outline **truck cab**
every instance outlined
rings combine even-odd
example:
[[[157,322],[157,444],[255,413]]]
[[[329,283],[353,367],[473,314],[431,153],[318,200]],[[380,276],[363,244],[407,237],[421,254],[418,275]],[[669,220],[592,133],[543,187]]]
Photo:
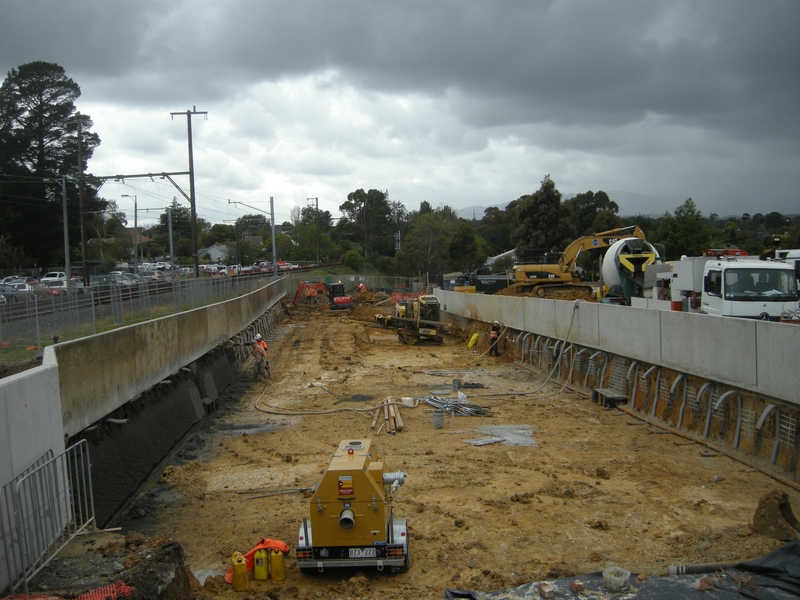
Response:
[[[753,260],[710,260],[705,263],[703,275],[703,284],[700,312],[704,314],[779,321],[781,314],[798,310],[798,293],[796,277],[792,266],[782,263]]]

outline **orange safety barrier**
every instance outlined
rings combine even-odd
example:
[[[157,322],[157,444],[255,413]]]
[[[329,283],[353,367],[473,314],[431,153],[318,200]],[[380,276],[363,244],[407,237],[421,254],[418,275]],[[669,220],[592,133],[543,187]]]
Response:
[[[105,600],[109,599],[114,600],[119,597],[125,596],[126,597],[131,596],[133,591],[131,587],[120,581],[115,582],[115,583],[103,586],[80,595],[74,600]],[[1,600],[65,600],[59,596],[35,594],[37,595],[16,594],[4,598]]]

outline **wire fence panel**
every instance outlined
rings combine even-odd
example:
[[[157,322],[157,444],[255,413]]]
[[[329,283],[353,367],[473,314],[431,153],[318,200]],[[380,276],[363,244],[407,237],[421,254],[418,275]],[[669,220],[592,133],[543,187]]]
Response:
[[[12,592],[22,587],[26,595],[29,581],[77,535],[95,525],[90,461],[87,440],[82,440],[60,454],[31,468],[11,484],[11,496],[14,518],[12,535],[7,539],[4,532],[4,545]]]
[[[43,289],[30,293],[19,293],[0,300],[0,348],[3,352],[0,361],[12,361],[41,356],[43,346],[91,335],[114,328],[192,309],[240,296],[265,285],[272,278],[264,276],[221,276],[204,278],[142,283],[135,285],[108,285],[93,287]]]
[[[0,487],[0,535],[2,542],[0,564],[6,564],[6,572],[0,572],[0,590],[5,590],[11,583],[11,574],[19,573],[23,570],[20,550],[20,533],[17,528],[14,497],[17,482],[45,463],[53,458],[53,450],[48,450],[31,465],[16,477]]]

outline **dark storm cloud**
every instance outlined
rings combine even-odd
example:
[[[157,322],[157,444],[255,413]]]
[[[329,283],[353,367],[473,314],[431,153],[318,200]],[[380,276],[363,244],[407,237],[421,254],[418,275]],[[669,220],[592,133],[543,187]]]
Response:
[[[233,145],[259,142],[269,147],[253,159],[264,165],[278,160],[273,146],[289,147],[283,164],[306,164],[307,172],[351,175],[363,156],[402,163],[397,179],[419,182],[439,174],[469,172],[464,163],[442,169],[416,171],[419,156],[436,157],[446,166],[449,161],[534,160],[536,173],[505,201],[529,191],[545,172],[566,173],[575,190],[609,180],[609,189],[632,184],[651,194],[677,180],[670,193],[713,196],[745,203],[758,191],[753,182],[760,173],[769,173],[769,193],[787,208],[800,181],[794,164],[798,158],[800,69],[795,42],[800,25],[800,2],[793,0],[727,0],[685,1],[597,0],[510,1],[422,0],[397,2],[243,0],[176,2],[157,0],[0,0],[0,72],[37,59],[58,63],[82,86],[86,102],[107,103],[110,113],[137,109],[184,110],[193,104],[215,105],[229,114]],[[339,95],[348,97],[347,119],[364,109],[367,125],[348,138],[347,125],[330,103]],[[281,82],[313,79],[293,105],[279,98]],[[526,163],[494,166],[486,178],[528,167]],[[307,148],[325,145],[340,159],[312,154]],[[395,110],[388,99],[406,100],[416,113]],[[451,181],[430,181],[432,189],[447,190]],[[284,139],[288,132],[310,136],[298,141]],[[392,176],[388,163],[377,170],[389,180]]]
[[[13,2],[3,1],[2,46],[3,66],[9,68],[36,58],[66,65],[74,77],[106,78],[105,93],[166,98],[197,95],[216,97],[235,95],[239,88],[258,80],[298,76],[330,69],[338,71],[351,84],[386,93],[419,93],[440,96],[450,90],[463,99],[464,121],[479,126],[540,122],[618,125],[639,120],[649,113],[687,124],[721,129],[738,138],[796,138],[798,131],[797,100],[800,83],[800,62],[796,58],[796,35],[800,25],[800,2],[709,1],[700,3],[662,2],[465,2],[460,0],[388,3],[348,2],[286,2],[242,1],[175,3],[131,1],[109,2]]]

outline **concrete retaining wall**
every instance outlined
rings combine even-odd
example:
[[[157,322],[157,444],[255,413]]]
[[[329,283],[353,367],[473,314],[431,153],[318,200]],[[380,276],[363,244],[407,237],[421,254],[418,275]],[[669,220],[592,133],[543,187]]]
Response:
[[[58,370],[52,348],[48,346],[45,350],[43,365],[3,379],[0,385],[0,485],[4,484],[23,471],[44,453],[51,449],[55,456],[64,450],[64,440],[59,399]]]
[[[64,433],[71,437],[176,372],[182,367],[193,362],[246,327],[285,295],[285,282],[281,279],[265,287],[240,297],[209,306],[118,329],[56,346],[56,353]]]
[[[590,303],[580,303],[569,336],[570,342],[719,382],[800,406],[800,370],[795,366],[800,353],[800,327],[786,324],[731,318],[720,318],[697,314]],[[564,338],[571,322],[574,303],[547,299],[478,295],[436,290],[435,294],[447,312],[487,323],[498,320],[515,330],[526,331],[554,338]]]
[[[133,398],[202,356],[249,325],[285,295],[285,281],[281,279],[263,288],[236,299],[46,348],[42,366],[0,380],[0,485],[10,481],[50,449],[56,454],[64,450],[65,440],[112,412]]]

